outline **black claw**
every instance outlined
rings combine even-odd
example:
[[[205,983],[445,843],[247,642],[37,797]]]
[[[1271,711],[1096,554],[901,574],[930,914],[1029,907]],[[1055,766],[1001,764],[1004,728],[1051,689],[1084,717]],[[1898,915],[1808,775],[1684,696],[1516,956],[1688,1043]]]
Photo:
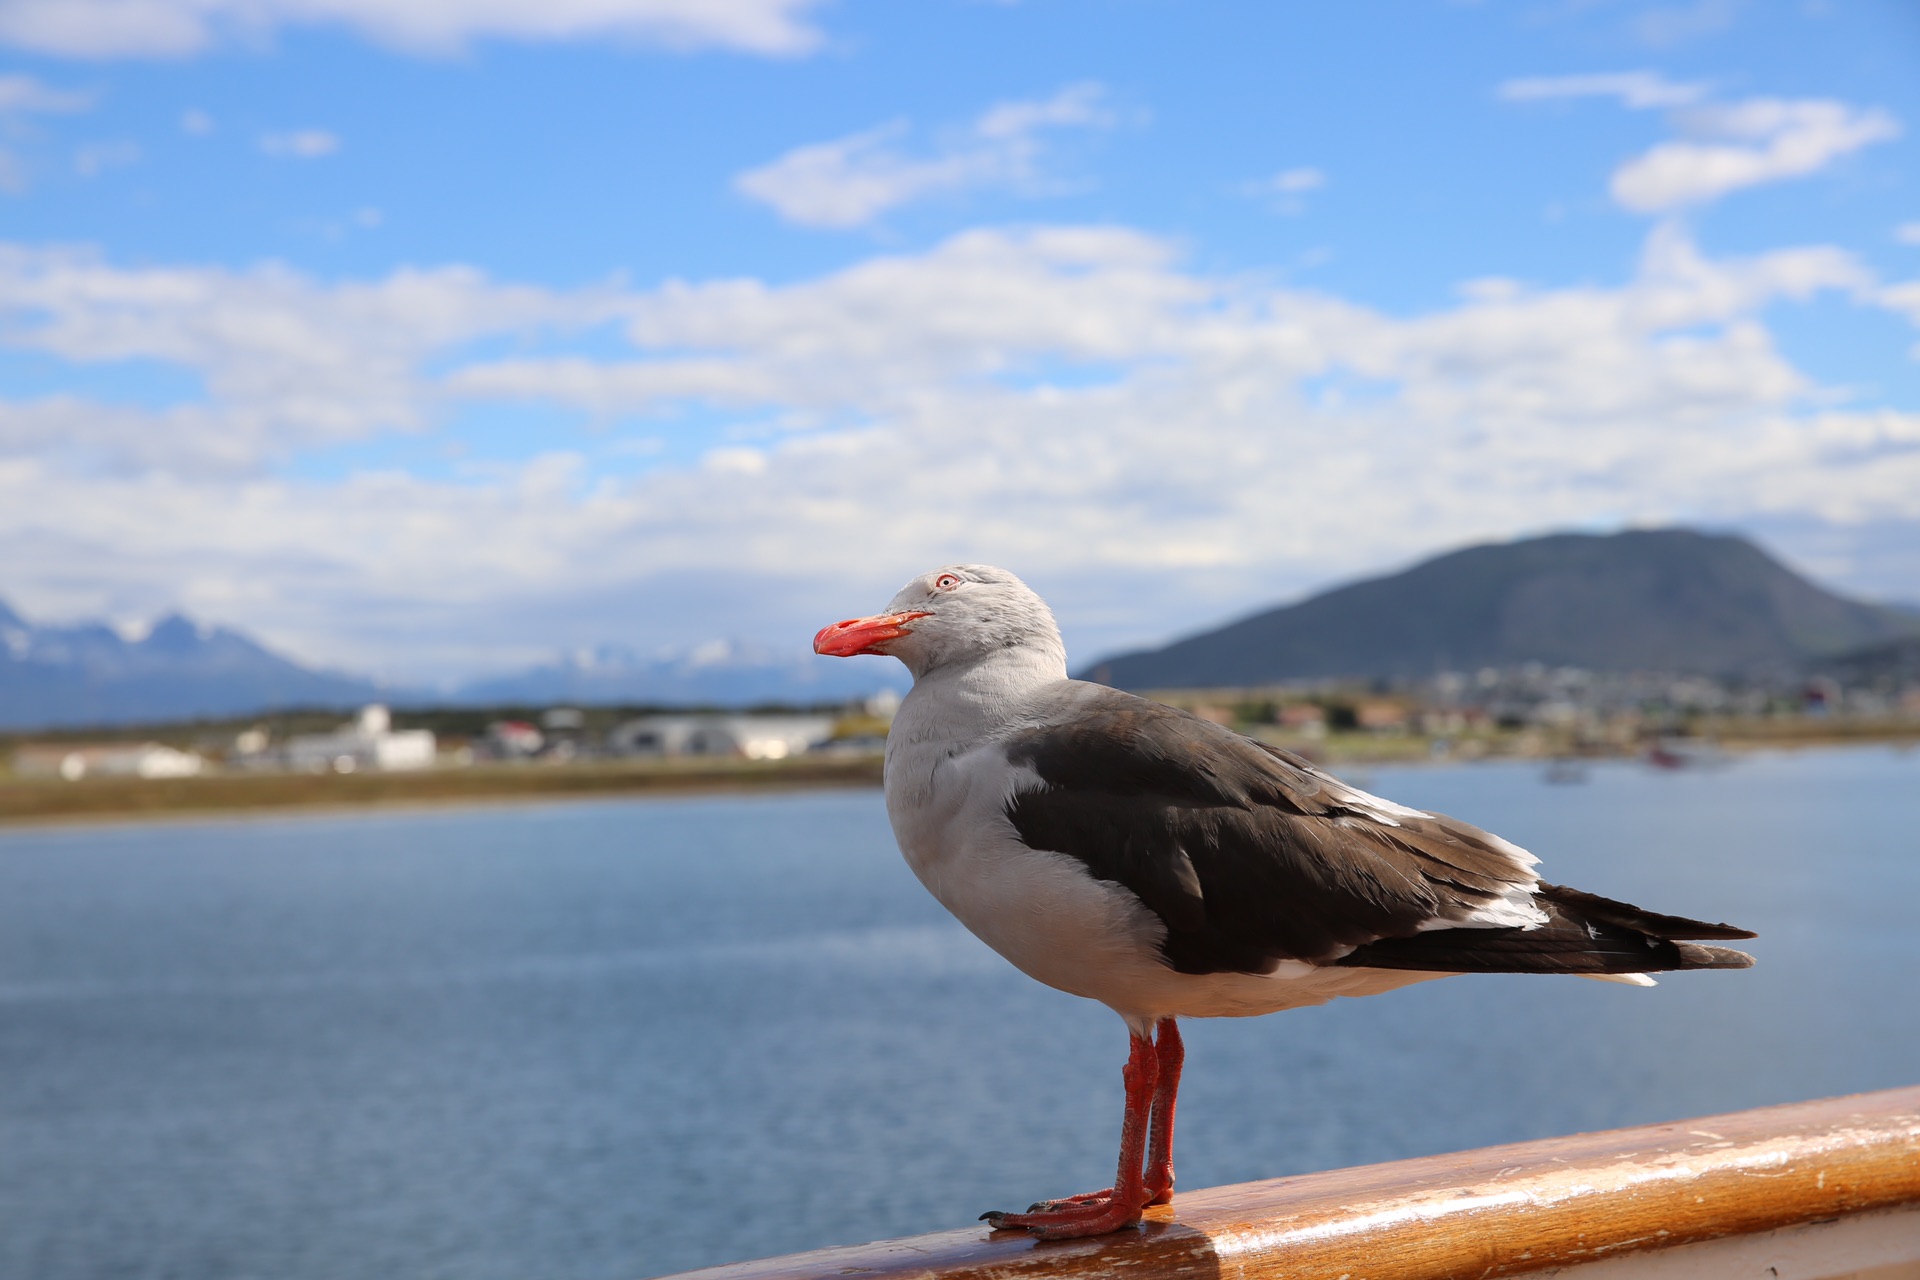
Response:
[[[1050,1206],[1050,1202],[1043,1201],[1033,1203],[1029,1206],[1028,1213],[1036,1213],[1044,1211]]]
[[[978,1220],[988,1222],[998,1229],[1001,1221],[1008,1215],[1003,1211],[988,1211],[979,1216]]]

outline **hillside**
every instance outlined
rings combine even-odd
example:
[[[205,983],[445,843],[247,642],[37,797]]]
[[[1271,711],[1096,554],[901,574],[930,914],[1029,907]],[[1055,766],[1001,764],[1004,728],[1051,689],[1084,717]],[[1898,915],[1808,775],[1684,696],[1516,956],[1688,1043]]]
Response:
[[[1131,689],[1262,685],[1293,680],[1347,677],[1416,678],[1443,669],[1468,670],[1533,662],[1607,670],[1655,670],[1720,675],[1794,670],[1812,659],[1920,633],[1920,619],[1890,608],[1843,598],[1795,573],[1742,537],[1665,528],[1604,535],[1560,534],[1452,551],[1392,575],[1360,581],[1151,650],[1122,654],[1090,664],[1085,677]]]

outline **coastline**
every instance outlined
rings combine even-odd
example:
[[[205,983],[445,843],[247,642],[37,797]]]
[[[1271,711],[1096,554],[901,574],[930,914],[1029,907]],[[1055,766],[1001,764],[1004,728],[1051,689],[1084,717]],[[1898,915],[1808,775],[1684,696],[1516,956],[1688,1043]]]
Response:
[[[875,755],[777,760],[687,759],[495,764],[383,773],[221,773],[181,778],[0,779],[0,829],[324,814],[353,810],[392,812],[630,797],[672,797],[880,787],[882,758]],[[1439,754],[1425,737],[1364,736],[1317,743],[1288,742],[1337,775],[1376,766],[1459,765],[1474,763],[1631,760],[1639,753],[1616,746],[1583,749],[1573,744],[1530,742],[1520,735],[1459,743]],[[1700,740],[1734,756],[1756,752],[1842,749],[1880,745],[1899,751],[1920,749],[1920,723],[1775,723],[1758,731],[1752,722],[1726,721],[1691,725]]]
[[[0,781],[0,831],[14,828],[332,813],[348,810],[396,811],[644,796],[666,797],[874,787],[881,785],[881,760],[875,757],[778,761],[663,761],[640,764],[488,765],[386,773],[215,774],[173,779],[105,778],[68,782],[58,779]]]

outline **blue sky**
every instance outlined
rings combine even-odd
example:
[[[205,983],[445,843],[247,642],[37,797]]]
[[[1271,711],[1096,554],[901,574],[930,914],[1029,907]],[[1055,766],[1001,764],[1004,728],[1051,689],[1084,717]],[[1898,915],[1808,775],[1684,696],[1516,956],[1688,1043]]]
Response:
[[[1905,3],[1570,0],[1366,5],[754,0],[298,0],[0,0],[0,595],[31,616],[142,619],[171,606],[256,633],[306,659],[411,680],[451,679],[610,641],[664,651],[722,638],[798,647],[819,623],[877,607],[907,575],[952,559],[1005,563],[1052,598],[1078,655],[1171,636],[1322,585],[1476,539],[1682,521],[1752,533],[1800,566],[1863,595],[1920,600],[1920,194],[1915,188],[1920,11]]]

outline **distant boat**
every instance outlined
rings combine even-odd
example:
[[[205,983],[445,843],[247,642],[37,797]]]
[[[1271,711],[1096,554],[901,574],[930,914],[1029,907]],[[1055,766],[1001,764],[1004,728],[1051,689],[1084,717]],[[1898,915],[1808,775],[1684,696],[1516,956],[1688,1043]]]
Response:
[[[1711,739],[1667,737],[1657,740],[1647,748],[1642,757],[1646,763],[1657,768],[1673,770],[1709,768],[1723,766],[1728,762],[1728,755]]]

